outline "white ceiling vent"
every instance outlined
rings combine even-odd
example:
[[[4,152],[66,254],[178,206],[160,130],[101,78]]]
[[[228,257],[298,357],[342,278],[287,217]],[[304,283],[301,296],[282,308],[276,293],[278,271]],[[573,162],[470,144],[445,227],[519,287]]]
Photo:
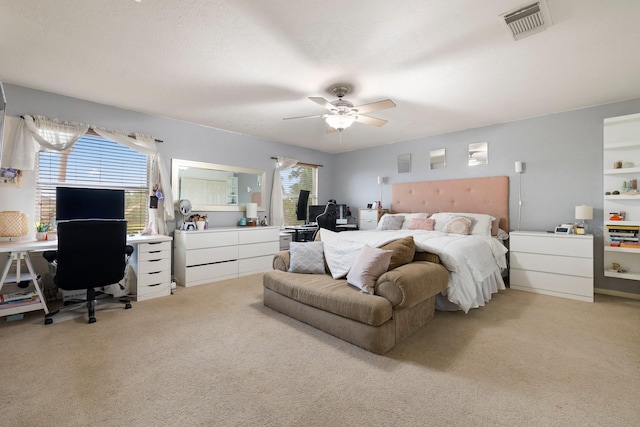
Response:
[[[541,0],[530,4],[510,11],[500,15],[501,21],[508,33],[515,41],[544,30],[552,24],[551,19],[547,5],[545,0]]]

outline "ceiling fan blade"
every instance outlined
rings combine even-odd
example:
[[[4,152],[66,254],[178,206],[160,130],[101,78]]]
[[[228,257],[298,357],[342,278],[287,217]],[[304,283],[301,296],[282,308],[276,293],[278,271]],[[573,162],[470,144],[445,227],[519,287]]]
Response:
[[[375,102],[354,107],[358,112],[360,114],[362,114],[381,110],[395,107],[396,105],[392,100],[388,99]]]
[[[311,118],[324,117],[325,115],[323,114],[321,115],[313,115],[303,116],[291,117],[283,118],[283,120],[302,119]]]
[[[361,123],[378,127],[380,127],[384,125],[389,121],[381,119],[380,119],[362,115],[358,115],[355,121]]]
[[[333,105],[325,99],[321,97],[309,97],[310,100],[325,108],[330,111],[335,110],[335,106]]]

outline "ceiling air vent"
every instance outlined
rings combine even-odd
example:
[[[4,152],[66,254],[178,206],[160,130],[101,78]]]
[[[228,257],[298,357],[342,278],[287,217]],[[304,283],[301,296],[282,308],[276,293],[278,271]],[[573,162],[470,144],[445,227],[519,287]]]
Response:
[[[541,0],[500,15],[501,21],[508,33],[515,41],[544,30],[552,24],[546,1]]]

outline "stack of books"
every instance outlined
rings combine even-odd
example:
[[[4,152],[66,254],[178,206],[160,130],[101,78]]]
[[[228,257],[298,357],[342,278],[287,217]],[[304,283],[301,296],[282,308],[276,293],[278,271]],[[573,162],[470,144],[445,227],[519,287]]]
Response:
[[[41,302],[38,294],[34,291],[27,291],[25,292],[21,292],[5,294],[0,294],[0,309],[19,306]]]
[[[617,247],[640,248],[638,236],[640,232],[640,226],[632,225],[608,225],[607,230],[609,237],[610,245]]]

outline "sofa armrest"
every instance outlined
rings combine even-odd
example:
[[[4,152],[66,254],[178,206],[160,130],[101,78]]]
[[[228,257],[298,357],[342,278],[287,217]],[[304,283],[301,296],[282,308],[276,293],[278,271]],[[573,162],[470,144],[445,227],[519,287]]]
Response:
[[[445,267],[440,264],[424,261],[415,261],[388,271],[378,278],[375,287],[375,294],[383,297],[389,300],[394,307],[398,307],[407,308],[430,298],[444,290],[448,286],[449,274]]]
[[[286,251],[282,251],[278,252],[274,255],[272,266],[274,270],[278,270],[288,272],[290,265],[290,253],[287,249]]]

